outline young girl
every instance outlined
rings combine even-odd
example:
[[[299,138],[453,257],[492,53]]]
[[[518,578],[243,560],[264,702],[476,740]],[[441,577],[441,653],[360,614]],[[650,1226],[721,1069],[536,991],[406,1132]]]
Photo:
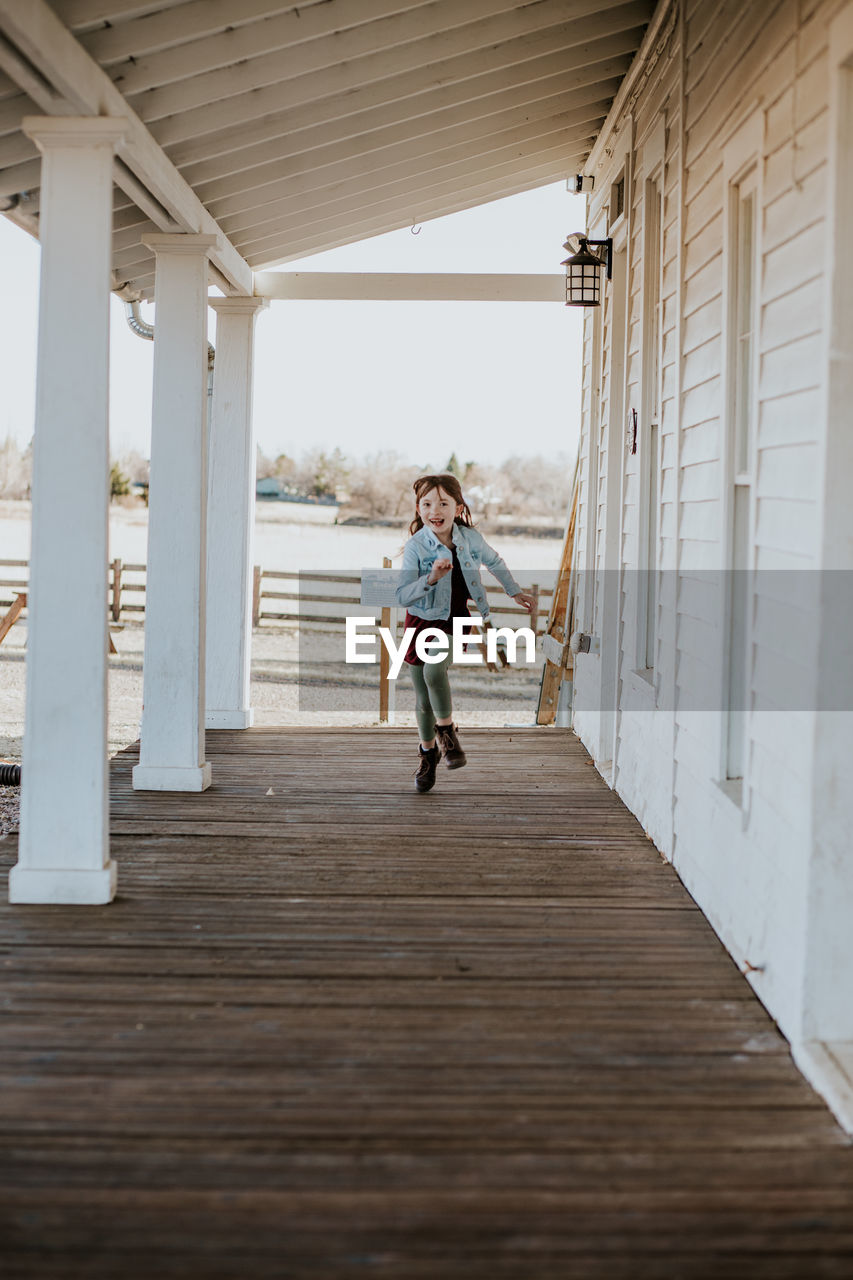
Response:
[[[505,562],[473,526],[470,509],[464,499],[459,481],[452,473],[420,476],[414,483],[416,514],[408,529],[413,536],[406,542],[396,598],[398,605],[408,607],[404,626],[416,628],[404,659],[411,673],[416,695],[416,714],[420,739],[418,768],[415,774],[415,788],[422,793],[434,787],[437,762],[443,754],[447,768],[459,768],[467,763],[453,721],[448,667],[452,656],[450,648],[438,662],[424,664],[415,651],[419,631],[434,627],[451,634],[454,616],[469,616],[468,597],[474,601],[476,613],[485,619],[489,614],[489,605],[480,578],[480,566],[486,566],[513,599],[530,612],[535,604],[534,597],[522,590],[507,568]]]

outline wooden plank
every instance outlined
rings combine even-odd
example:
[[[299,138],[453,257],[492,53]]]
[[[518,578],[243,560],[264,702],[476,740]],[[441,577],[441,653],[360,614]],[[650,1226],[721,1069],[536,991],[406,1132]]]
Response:
[[[580,466],[579,459],[576,463],[568,519],[561,554],[556,586],[552,594],[547,622],[543,639],[543,649],[546,660],[543,668],[536,719],[539,725],[551,725],[555,722],[561,684],[571,666],[570,656],[567,647],[570,634],[573,605],[570,595],[573,585],[572,573],[575,554],[575,537],[579,491]]]
[[[561,129],[567,140],[593,132],[604,118],[609,100],[600,93],[586,101],[574,91],[524,107],[502,111],[465,126],[447,126],[394,145],[371,146],[360,139],[316,153],[301,155],[290,161],[269,164],[199,184],[199,193],[218,220],[228,219],[232,231],[274,219],[280,208],[290,208],[294,197],[321,202],[328,187],[350,184],[359,191],[367,173],[378,187],[419,172],[428,173],[454,161],[480,157],[505,145],[533,146],[536,140]],[[340,159],[340,152],[352,153],[347,160]]]
[[[564,178],[566,172],[573,172],[575,166],[581,162],[586,152],[582,149],[576,155],[529,165],[507,177],[469,186],[458,187],[453,196],[430,196],[418,201],[418,217],[432,218],[474,207],[486,201],[524,192]],[[343,219],[332,233],[327,229],[321,233],[306,228],[299,240],[290,239],[255,255],[247,254],[247,262],[251,259],[255,270],[265,270],[298,259],[321,249],[355,242],[372,234],[411,226],[411,212],[387,211],[347,224]]]
[[[200,139],[198,155],[174,160],[193,187],[219,181],[234,189],[242,174],[249,183],[285,176],[298,163],[303,171],[378,152],[375,158],[381,162],[383,147],[423,139],[434,133],[488,119],[557,97],[562,98],[566,110],[597,100],[611,101],[627,65],[626,58],[606,59],[580,71],[572,71],[550,56],[529,63],[480,77],[475,99],[466,84],[448,86],[386,106],[354,112],[347,117],[298,127],[306,110],[280,113],[257,122],[250,136],[245,125]],[[185,156],[185,147],[177,147],[176,156]],[[0,108],[0,131],[4,116]]]
[[[122,561],[116,557],[111,564],[111,616],[114,622],[120,621],[121,605],[122,577]]]
[[[392,689],[389,681],[390,667],[390,655],[384,643],[380,648],[379,679],[379,720],[381,724],[387,724],[392,710]],[[386,605],[381,608],[380,625],[388,631],[391,627],[391,607]],[[383,557],[383,569],[388,570],[392,567],[392,560],[388,557]]]
[[[333,40],[306,43],[297,58],[283,59],[278,51],[264,52],[246,61],[237,60],[210,72],[179,79],[130,95],[141,119],[148,123],[179,115],[192,116],[203,109],[215,114],[233,104],[236,121],[247,98],[262,93],[264,111],[320,99],[398,77],[429,72],[429,83],[436,84],[477,74],[476,66],[491,71],[502,61],[519,61],[540,35],[549,49],[579,50],[574,59],[569,52],[566,60],[581,62],[588,45],[596,40],[630,31],[636,39],[651,10],[648,0],[632,0],[605,8],[588,0],[545,0],[537,5],[519,7],[456,27],[451,16],[459,7],[457,0],[446,0],[432,12],[425,6],[424,16],[415,15],[414,21],[427,20],[428,34],[400,44],[390,31],[414,20],[407,15],[380,22],[378,32],[363,24],[338,33]],[[442,29],[439,14],[442,9],[450,17],[449,29]],[[347,47],[360,50],[350,57],[344,51]],[[388,29],[387,44],[379,37]]]
[[[248,217],[225,215],[222,222],[225,227],[233,226],[233,234],[247,253],[258,253],[287,237],[295,237],[336,228],[349,212],[353,225],[359,225],[382,210],[399,209],[403,202],[409,211],[447,198],[456,199],[470,185],[516,178],[520,170],[552,162],[556,168],[569,166],[577,154],[584,154],[597,129],[596,122],[586,122],[569,131],[558,125],[549,132],[531,139],[526,146],[506,141],[492,149],[471,151],[467,156],[442,163],[424,173],[419,165],[409,166],[407,174],[379,175],[390,180],[377,184],[372,173],[351,182],[324,187],[321,192],[284,199],[268,209],[262,207]]]
[[[484,73],[473,79],[395,97],[392,90],[387,101],[377,86],[292,110],[273,111],[236,125],[227,125],[189,141],[170,144],[170,156],[191,183],[210,181],[243,165],[247,167],[360,138],[390,132],[391,137],[417,136],[445,123],[450,116],[462,120],[491,114],[499,105],[514,102],[520,105],[571,84],[585,102],[591,92],[600,97],[612,97],[630,63],[630,54],[602,55],[600,60],[578,68],[567,67],[565,56],[558,51]],[[0,108],[0,130],[5,118]]]
[[[18,593],[15,600],[5,615],[0,621],[0,643],[1,643],[21,614],[27,603],[27,597],[26,593]]]
[[[500,20],[514,33],[523,34],[529,24],[519,17],[516,0],[442,0],[427,6],[420,0],[371,0],[370,5],[361,0],[357,12],[343,0],[329,0],[324,4],[270,16],[264,22],[239,22],[204,36],[205,19],[196,17],[198,10],[212,7],[204,1],[191,5],[181,24],[185,37],[166,47],[148,52],[133,43],[129,67],[122,67],[122,83],[128,97],[199,76],[209,79],[218,71],[261,63],[257,71],[258,84],[269,83],[268,61],[273,54],[279,55],[280,77],[316,73],[340,63],[398,49],[443,33],[448,45],[458,44],[460,54],[471,45],[469,29]],[[553,25],[560,19],[586,20],[603,6],[595,0],[548,0],[542,7],[541,25]],[[127,48],[134,35],[117,28],[110,38],[101,34],[97,43],[104,47],[113,44]],[[606,0],[614,8],[621,0]]]
[[[148,4],[152,12],[130,18],[114,25],[102,26],[80,37],[81,43],[103,67],[130,58],[141,60],[147,55],[191,43],[190,58],[209,57],[222,37],[224,27],[229,33],[246,26],[253,32],[264,31],[272,18],[280,26],[286,22],[284,37],[294,44],[332,34],[340,27],[358,21],[373,21],[415,6],[423,0],[360,0],[358,15],[346,9],[346,0],[333,0],[321,5],[293,7],[278,0],[241,0],[238,11],[226,0],[183,0],[177,5]],[[79,11],[82,0],[56,0],[56,7],[66,21],[67,10]],[[198,65],[187,61],[179,68],[182,75],[197,73]],[[247,57],[247,49],[241,48],[239,56]],[[108,10],[111,0],[104,0]],[[234,55],[229,48],[229,61]],[[212,66],[219,65],[215,57]]]

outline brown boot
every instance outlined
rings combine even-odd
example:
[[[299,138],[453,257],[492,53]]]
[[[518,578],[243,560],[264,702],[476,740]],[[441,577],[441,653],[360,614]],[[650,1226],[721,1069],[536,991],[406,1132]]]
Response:
[[[466,764],[466,756],[458,740],[455,723],[448,725],[436,725],[436,738],[447,767],[452,769],[461,767]]]
[[[440,751],[437,741],[432,748],[426,750],[419,744],[420,759],[418,768],[414,776],[416,789],[420,792],[428,792],[435,784],[436,768],[440,758]]]

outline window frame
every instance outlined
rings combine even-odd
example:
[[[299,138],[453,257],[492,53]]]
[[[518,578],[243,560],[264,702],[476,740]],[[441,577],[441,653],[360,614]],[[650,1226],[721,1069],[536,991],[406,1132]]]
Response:
[[[660,427],[662,392],[663,286],[665,179],[665,119],[661,116],[657,120],[642,150],[643,220],[642,353],[638,441],[639,501],[637,532],[637,587],[633,674],[650,685],[657,695],[655,680],[658,633],[659,514],[660,502]],[[655,277],[655,290],[649,291],[650,267]],[[653,200],[658,203],[653,218],[649,218]],[[652,664],[647,663],[651,647]]]
[[[756,511],[755,476],[760,366],[764,111],[755,107],[730,133],[723,147],[723,326],[721,396],[721,479],[720,602],[719,675],[720,709],[716,783],[747,820],[750,789],[750,754],[749,749],[751,682],[755,605],[752,577],[755,565],[755,533]],[[745,194],[752,202],[752,256],[749,282],[751,317],[751,357],[746,385],[741,384],[739,347],[741,328],[742,235],[741,216]],[[731,638],[734,625],[743,627],[743,709],[730,708],[733,676]],[[743,621],[737,623],[733,588],[738,581]],[[744,544],[736,566],[739,538]],[[739,760],[732,742],[737,734]],[[732,576],[735,572],[746,574],[740,581]]]

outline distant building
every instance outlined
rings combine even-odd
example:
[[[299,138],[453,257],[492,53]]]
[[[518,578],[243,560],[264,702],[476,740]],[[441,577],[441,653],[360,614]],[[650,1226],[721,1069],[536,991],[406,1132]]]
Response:
[[[339,497],[334,494],[310,495],[299,492],[276,477],[266,477],[256,481],[256,496],[263,499],[314,505],[333,506],[339,505]]]

